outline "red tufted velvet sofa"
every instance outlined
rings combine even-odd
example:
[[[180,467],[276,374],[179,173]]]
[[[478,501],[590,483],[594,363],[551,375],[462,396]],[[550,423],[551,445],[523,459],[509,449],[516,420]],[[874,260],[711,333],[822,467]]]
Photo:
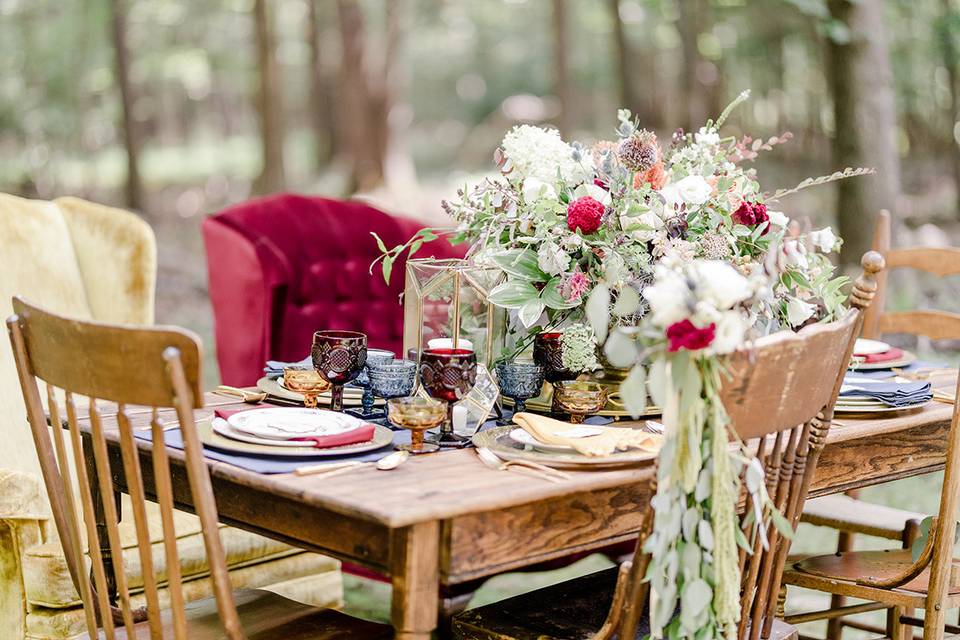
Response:
[[[238,204],[206,219],[202,226],[207,255],[210,295],[214,310],[217,356],[223,383],[238,386],[255,385],[267,359],[295,361],[309,353],[313,332],[322,328],[359,330],[368,334],[370,346],[402,352],[403,312],[399,296],[404,287],[404,262],[395,265],[390,285],[385,284],[378,267],[371,276],[367,268],[380,251],[369,232],[377,232],[389,248],[406,241],[423,225],[412,220],[393,216],[360,202],[287,194],[279,194]],[[425,245],[416,255],[441,258],[462,257],[462,251],[441,239]]]

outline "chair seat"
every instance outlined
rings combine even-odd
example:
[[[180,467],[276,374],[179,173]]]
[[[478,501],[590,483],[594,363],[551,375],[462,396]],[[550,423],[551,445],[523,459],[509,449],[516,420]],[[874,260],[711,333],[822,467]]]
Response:
[[[355,618],[331,609],[319,609],[301,604],[270,592],[258,590],[242,590],[234,593],[241,626],[248,640],[340,640],[393,638],[392,627]],[[216,602],[213,597],[186,604],[187,636],[192,640],[221,640],[224,636],[223,627],[217,612]],[[130,638],[150,639],[149,621],[134,625],[133,633],[129,634],[121,627],[116,635],[118,640]],[[173,620],[170,611],[165,611],[162,617],[163,632],[161,637],[173,637]],[[98,638],[106,638],[102,630]]]
[[[926,569],[914,579],[895,589],[883,589],[856,584],[856,580],[870,577],[881,580],[892,578],[905,572],[912,563],[911,552],[905,549],[879,551],[853,551],[807,558],[793,563],[792,568],[784,571],[783,578],[784,583],[831,593],[902,606],[922,607],[928,589],[929,573]],[[950,602],[960,602],[960,585],[954,580],[949,591]],[[955,559],[953,572],[960,570],[960,561]]]
[[[589,639],[601,628],[607,616],[616,584],[618,569],[613,567],[464,612],[454,617],[453,626],[454,637],[467,640],[493,639],[500,640],[570,640]],[[794,640],[798,636],[795,628],[777,619],[774,623],[770,638],[774,640]],[[649,634],[649,622],[645,614],[640,620],[635,638],[640,639]]]
[[[911,520],[922,521],[926,515],[865,502],[844,494],[837,494],[809,500],[805,503],[801,520],[810,524],[829,527],[851,533],[859,533],[892,540],[902,540],[907,523]]]

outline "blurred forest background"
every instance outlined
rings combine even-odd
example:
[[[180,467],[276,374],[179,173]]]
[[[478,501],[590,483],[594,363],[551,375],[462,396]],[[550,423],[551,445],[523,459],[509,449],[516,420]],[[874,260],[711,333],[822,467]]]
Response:
[[[869,243],[876,211],[886,207],[895,213],[895,244],[960,244],[960,96],[960,7],[955,0],[0,0],[0,190],[30,197],[73,195],[138,210],[155,229],[159,244],[158,320],[191,327],[213,346],[200,222],[209,213],[256,195],[288,189],[343,198],[359,193],[386,209],[436,223],[443,214],[439,206],[469,175],[492,171],[491,155],[507,128],[521,122],[557,125],[566,136],[587,142],[612,136],[618,106],[630,108],[665,141],[677,127],[696,129],[745,88],[753,97],[733,115],[725,132],[765,139],[790,130],[795,139],[759,157],[760,181],[768,191],[849,166],[876,167],[878,174],[805,191],[781,203],[785,213],[822,225],[835,223],[846,240],[845,261],[855,260]],[[900,507],[935,509],[940,475],[870,490]],[[351,583],[350,605],[386,615],[380,587]],[[538,582],[507,576],[480,594],[483,602]],[[798,548],[819,545],[822,538],[803,529]],[[208,352],[207,383],[216,382],[216,365]],[[952,306],[960,306],[960,296],[946,292]]]
[[[849,166],[876,167],[879,174],[805,192],[782,204],[788,214],[838,226],[847,241],[846,261],[856,260],[868,242],[877,209],[893,209],[902,231],[932,243],[946,243],[958,218],[958,57],[960,10],[949,0],[252,0],[0,0],[0,189],[29,197],[49,198],[69,194],[135,209],[155,227],[161,249],[158,319],[188,325],[210,338],[199,222],[204,215],[257,194],[286,190],[341,196],[363,193],[387,210],[437,222],[441,203],[468,174],[492,170],[491,155],[506,129],[519,122],[550,124],[585,142],[611,136],[618,106],[630,108],[665,141],[676,128],[695,129],[745,88],[753,98],[732,117],[726,132],[764,138],[790,130],[795,139],[760,158],[760,181],[770,190]]]

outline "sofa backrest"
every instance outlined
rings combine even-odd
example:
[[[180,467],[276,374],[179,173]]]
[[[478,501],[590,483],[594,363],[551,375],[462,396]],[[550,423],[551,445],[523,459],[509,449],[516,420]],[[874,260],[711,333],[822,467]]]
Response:
[[[389,248],[407,241],[421,225],[411,220],[395,217],[363,203],[289,194],[280,194],[239,204],[209,218],[203,224],[211,296],[216,322],[217,355],[223,382],[234,385],[253,385],[261,375],[265,360],[297,361],[309,353],[313,332],[319,329],[351,329],[368,333],[370,347],[390,349],[399,354],[402,346],[403,314],[400,296],[404,285],[404,260],[395,265],[390,283],[385,283],[378,266],[369,274],[369,265],[381,253],[370,234],[375,231]],[[442,239],[423,246],[417,256],[458,257],[463,253]]]
[[[121,323],[148,324],[153,322],[156,269],[156,245],[150,226],[133,213],[72,198],[42,201],[0,194],[0,313],[4,319],[12,314],[12,297],[19,294],[57,313],[78,318]],[[4,445],[0,450],[0,470],[39,472],[37,458],[26,420],[22,397],[8,340],[0,340],[0,430]]]

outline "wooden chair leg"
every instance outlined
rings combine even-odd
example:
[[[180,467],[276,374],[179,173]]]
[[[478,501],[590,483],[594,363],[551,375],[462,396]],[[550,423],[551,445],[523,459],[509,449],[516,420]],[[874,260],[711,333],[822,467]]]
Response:
[[[844,621],[842,617],[838,617],[828,621],[827,632],[827,637],[831,640],[841,640],[844,626]],[[853,548],[854,535],[846,532],[840,532],[838,536],[837,551],[839,553],[849,551]],[[832,595],[830,602],[830,609],[836,609],[844,606],[846,600],[844,596],[836,595]]]
[[[913,632],[912,627],[905,625],[900,622],[900,616],[904,614],[904,609],[901,607],[894,607],[887,610],[887,618],[886,629],[887,637],[891,640],[906,640],[913,637]]]

